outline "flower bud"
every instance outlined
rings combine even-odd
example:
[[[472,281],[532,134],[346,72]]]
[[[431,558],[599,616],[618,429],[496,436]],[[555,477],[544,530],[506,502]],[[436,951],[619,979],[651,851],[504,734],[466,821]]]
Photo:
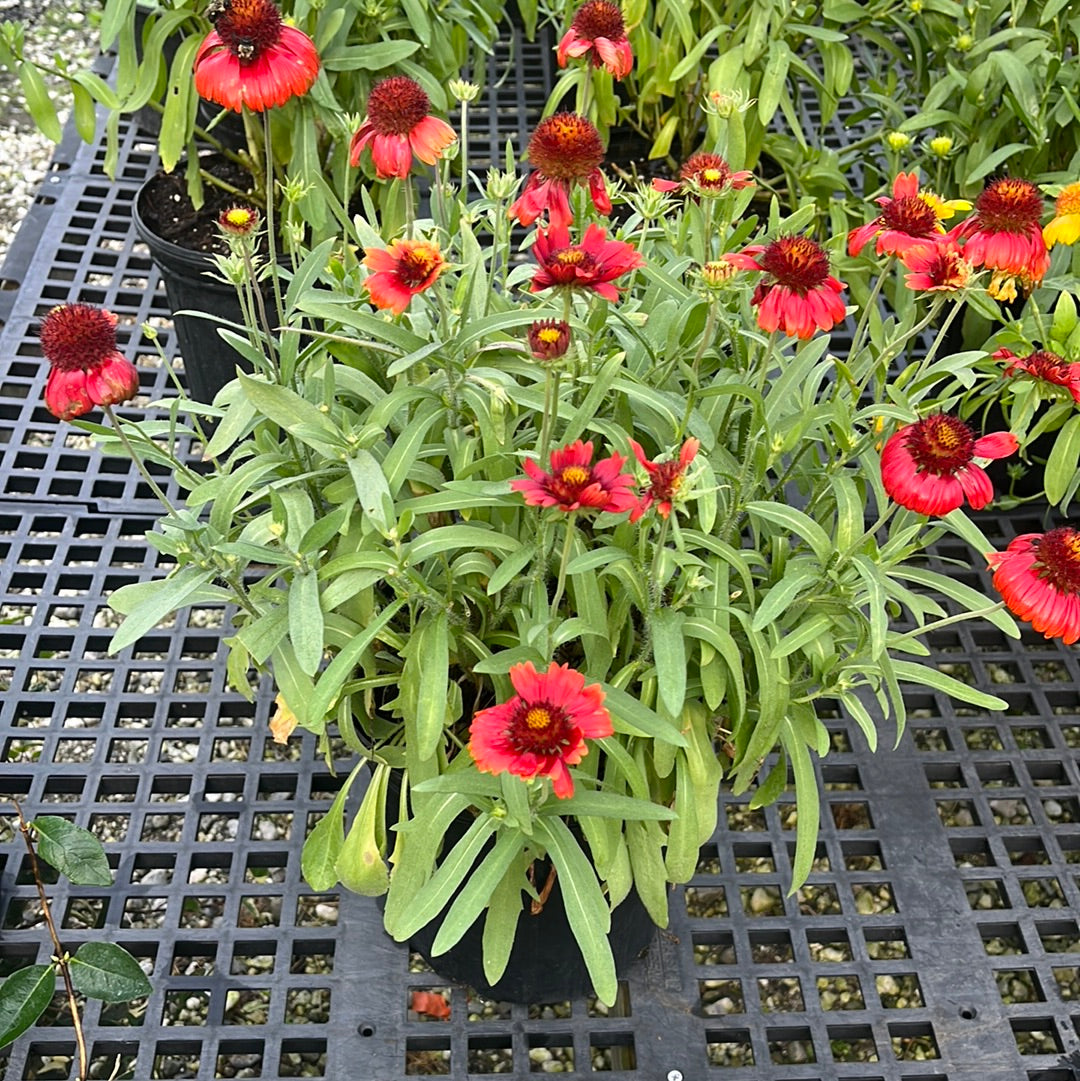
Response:
[[[517,176],[512,172],[507,172],[496,169],[489,169],[487,175],[486,194],[489,199],[496,202],[504,202],[508,200],[514,195],[517,185]]]
[[[217,220],[218,227],[228,236],[245,237],[249,236],[258,229],[260,222],[260,216],[258,210],[247,205],[235,204],[220,213]]]
[[[941,135],[930,139],[927,145],[932,153],[939,157],[943,158],[949,155],[953,147],[953,141],[951,137],[945,135]]]
[[[533,356],[537,359],[547,362],[561,358],[567,351],[570,341],[570,326],[563,320],[540,320],[531,324],[528,331],[528,343]]]
[[[973,36],[968,33],[962,33],[956,37],[953,44],[957,51],[964,52],[970,51],[973,47],[975,43]]]
[[[448,88],[455,99],[459,102],[466,103],[474,101],[477,97],[480,89],[478,85],[461,79],[453,79],[448,84]]]
[[[736,266],[723,255],[719,260],[706,262],[701,268],[700,273],[704,284],[711,289],[717,289],[722,287],[733,277],[737,270]]]
[[[911,136],[903,132],[897,131],[889,131],[883,137],[885,142],[889,149],[895,152],[901,151],[909,147],[912,141]]]

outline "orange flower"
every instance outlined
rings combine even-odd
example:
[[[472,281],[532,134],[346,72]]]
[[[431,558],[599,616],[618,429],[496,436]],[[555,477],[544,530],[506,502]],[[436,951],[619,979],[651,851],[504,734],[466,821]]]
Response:
[[[432,165],[442,157],[443,151],[456,140],[455,131],[444,121],[431,115],[429,98],[419,84],[405,76],[394,76],[381,81],[374,86],[368,99],[367,116],[352,138],[350,145],[350,165],[357,166],[364,148],[370,144],[377,177],[381,179],[406,178],[411,168],[413,154],[424,164]]]
[[[593,464],[593,443],[579,440],[551,452],[549,474],[528,458],[522,466],[527,476],[511,481],[511,489],[522,493],[525,503],[531,506],[556,507],[567,513],[583,509],[619,514],[636,506],[637,499],[632,490],[635,481],[633,475],[620,473],[626,459],[617,452]]]
[[[912,290],[928,292],[955,292],[966,287],[971,278],[972,268],[965,260],[959,247],[951,240],[937,243],[927,242],[913,244],[900,254],[901,261],[911,272],[905,276],[905,285]]]
[[[604,693],[598,683],[586,686],[585,676],[566,665],[550,664],[546,672],[538,672],[530,661],[510,667],[508,675],[517,694],[508,701],[478,712],[471,723],[469,751],[480,771],[493,774],[509,772],[528,780],[544,776],[552,778],[554,795],[561,799],[573,796],[574,785],[568,767],[581,761],[588,751],[584,740],[604,738],[614,734],[611,717],[603,705]]]
[[[827,253],[814,241],[806,237],[784,236],[766,245],[752,245],[740,252],[727,255],[726,260],[741,269],[765,271],[772,279],[758,284],[750,302],[758,309],[757,320],[760,327],[769,332],[782,328],[786,335],[806,339],[812,336],[815,329],[829,330],[845,318],[846,308],[838,294],[845,288],[844,284],[829,274],[830,265]]]
[[[372,303],[377,307],[400,315],[406,310],[413,296],[428,289],[447,267],[437,243],[399,239],[391,242],[389,249],[371,249],[365,256],[364,265],[374,271],[365,281]]]
[[[848,238],[848,248],[850,256],[856,256],[869,241],[877,237],[876,254],[900,254],[914,243],[938,238],[944,231],[933,203],[920,192],[917,174],[899,172],[894,180],[892,198],[881,197],[876,200],[882,210],[881,214],[870,222],[851,231]]]
[[[1033,628],[1048,638],[1060,637],[1067,646],[1080,640],[1080,530],[1066,525],[1043,534],[1025,534],[1012,539],[1004,553],[991,553],[987,556],[989,568],[994,571],[993,585],[1001,594],[1008,608],[1020,618],[1031,622]]]
[[[313,41],[301,31],[282,22],[280,13],[270,0],[231,0],[223,5],[215,5],[219,12],[214,18],[214,28],[198,48],[194,64],[194,85],[199,96],[240,113],[244,106],[256,112],[282,105],[292,97],[306,94],[318,75],[320,64],[319,56]]]
[[[530,176],[522,195],[509,207],[508,215],[527,227],[546,212],[552,226],[569,226],[573,217],[569,202],[569,192],[574,183],[587,185],[595,208],[602,214],[609,214],[612,209],[603,174],[599,168],[604,156],[604,148],[596,127],[586,118],[575,113],[563,112],[544,119],[537,126],[529,142],[528,157],[536,167]]]
[[[84,415],[97,406],[108,406],[128,401],[139,391],[138,369],[117,350],[116,331],[117,317],[109,312],[80,302],[54,307],[43,321],[40,332],[42,350],[51,367],[44,395],[46,406],[54,416],[66,421]]]
[[[575,15],[570,28],[560,41],[557,51],[558,66],[565,67],[569,57],[589,56],[593,67],[603,66],[617,79],[622,79],[632,70],[634,57],[626,34],[624,18],[618,6],[608,0],[587,0]]]

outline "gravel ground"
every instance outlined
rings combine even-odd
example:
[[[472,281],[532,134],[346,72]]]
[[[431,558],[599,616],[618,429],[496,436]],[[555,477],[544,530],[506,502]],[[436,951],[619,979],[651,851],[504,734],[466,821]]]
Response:
[[[6,254],[16,230],[45,174],[53,152],[53,144],[39,133],[23,108],[21,87],[15,73],[0,68],[0,144],[5,149],[0,161],[0,263]],[[75,68],[89,62],[95,53],[96,33],[88,13],[101,10],[96,0],[0,0],[0,21],[19,20],[26,26],[25,55],[40,63],[52,63],[53,54],[61,55]],[[62,94],[56,101],[66,119],[66,100]]]

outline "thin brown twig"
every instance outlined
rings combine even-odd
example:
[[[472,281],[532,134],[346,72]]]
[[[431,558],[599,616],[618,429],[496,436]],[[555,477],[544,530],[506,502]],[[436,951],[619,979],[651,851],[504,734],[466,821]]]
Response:
[[[42,907],[44,917],[54,948],[53,959],[60,971],[65,987],[77,1042],[79,1062],[79,1081],[87,1081],[89,1065],[85,1040],[74,987],[71,978],[67,957],[59,938],[44,885],[41,877],[35,848],[30,836],[30,827],[17,800],[12,799],[19,819],[20,828],[30,859],[32,873]]]

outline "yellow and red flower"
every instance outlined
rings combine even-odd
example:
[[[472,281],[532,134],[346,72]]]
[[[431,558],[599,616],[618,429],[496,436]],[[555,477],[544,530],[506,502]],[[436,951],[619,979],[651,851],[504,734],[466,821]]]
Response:
[[[388,249],[371,249],[365,256],[364,265],[373,271],[365,282],[371,301],[376,307],[400,314],[406,310],[413,296],[428,289],[448,266],[435,242],[398,239],[393,241]]]
[[[605,738],[614,734],[611,716],[603,705],[604,693],[599,684],[586,685],[584,675],[566,665],[550,664],[546,672],[538,672],[530,661],[510,667],[509,677],[517,694],[506,702],[480,711],[474,716],[470,729],[469,751],[480,771],[497,775],[508,771],[527,780],[550,776],[556,798],[568,798],[573,795],[574,783],[568,767],[577,764],[589,752],[584,740]]]
[[[631,270],[644,265],[643,257],[629,243],[607,239],[606,230],[594,223],[588,227],[580,244],[571,244],[568,228],[553,224],[549,230],[539,230],[532,250],[540,264],[530,286],[532,293],[556,286],[588,289],[611,301],[619,300],[618,289],[611,282]]]
[[[876,200],[882,212],[870,222],[851,231],[848,236],[848,251],[851,256],[857,256],[869,241],[877,237],[876,254],[901,254],[916,243],[935,240],[944,234],[941,217],[935,205],[949,206],[927,193],[920,193],[917,173],[899,172],[894,180],[891,198],[883,196]]]
[[[989,182],[975,201],[975,213],[948,233],[950,239],[964,242],[964,258],[974,267],[984,266],[995,271],[989,291],[1001,300],[1016,296],[1014,281],[1019,280],[1026,292],[1040,283],[1049,267],[1050,259],[1040,223],[1043,210],[1043,198],[1034,184],[1021,178],[1002,178]]]
[[[565,67],[568,57],[588,57],[594,67],[602,66],[620,81],[632,70],[634,60],[632,50],[626,34],[624,18],[618,5],[607,0],[588,0],[577,10],[569,29],[560,41],[557,50],[557,59],[560,67]]]
[[[69,420],[86,414],[96,407],[123,403],[135,396],[139,388],[138,370],[117,350],[116,333],[117,318],[113,313],[82,303],[72,303],[53,308],[44,319],[40,331],[41,350],[51,366],[44,394],[45,405],[53,415],[63,420]]]
[[[702,152],[691,156],[680,168],[680,182],[657,179],[652,180],[652,189],[665,193],[679,190],[703,196],[720,196],[731,190],[739,190],[754,185],[753,174],[748,170],[733,171],[721,155]]]
[[[944,240],[940,242],[922,242],[907,248],[900,256],[902,262],[911,272],[906,275],[905,284],[909,289],[926,292],[955,292],[964,288],[968,285],[973,271],[955,242]]]
[[[1080,640],[1080,530],[1065,525],[1043,534],[1024,534],[1013,539],[1003,553],[990,553],[987,557],[989,568],[994,571],[993,584],[1011,611],[1047,638],[1060,637],[1067,646]]]
[[[581,509],[601,511],[615,514],[635,508],[638,499],[632,490],[635,483],[634,475],[621,472],[626,457],[616,453],[593,464],[593,443],[579,440],[551,452],[550,472],[544,472],[533,460],[527,459],[522,463],[527,476],[511,481],[511,489],[522,493],[525,503],[532,506],[555,507],[567,513]]]
[[[934,414],[900,428],[886,443],[881,456],[882,481],[889,496],[903,507],[925,515],[943,515],[961,506],[966,498],[972,509],[983,509],[993,498],[992,484],[985,471],[975,462],[975,458],[994,459],[1006,457],[1018,450],[1018,441],[1012,433],[1000,432],[976,438],[971,428],[959,418],[944,414]]]
[[[1056,198],[1054,218],[1043,228],[1043,237],[1048,248],[1052,248],[1057,242],[1070,246],[1080,239],[1080,182],[1075,182],[1066,186]]]
[[[197,93],[208,100],[237,112],[245,107],[257,112],[284,104],[293,97],[305,95],[318,76],[320,61],[314,42],[302,31],[283,22],[279,10],[270,0],[229,0],[214,18],[214,28],[198,48],[194,63],[194,85]]]
[[[741,269],[765,271],[770,279],[758,284],[750,301],[758,309],[757,320],[760,327],[770,332],[780,329],[787,335],[807,339],[818,329],[827,331],[845,318],[846,310],[839,294],[846,286],[830,274],[829,257],[822,247],[808,237],[784,236],[766,245],[752,245],[737,253],[727,255],[726,259]]]
[[[1058,355],[1048,350],[1038,350],[1025,357],[1017,356],[1006,348],[1001,348],[991,355],[996,359],[1006,360],[1005,374],[1013,376],[1024,374],[1038,381],[1062,388],[1070,394],[1076,403],[1080,405],[1080,362],[1068,362]]]
[[[668,518],[681,493],[687,470],[693,461],[700,447],[700,442],[695,438],[689,438],[684,442],[677,459],[654,463],[646,458],[643,448],[634,440],[629,440],[630,447],[638,461],[648,473],[649,485],[638,505],[631,512],[629,520],[634,523],[645,514],[654,501],[657,505],[657,511],[662,518]]]
[[[537,360],[548,361],[560,358],[565,355],[570,343],[570,327],[564,320],[538,320],[530,325],[527,336],[531,353]]]
[[[509,207],[508,215],[524,226],[529,226],[546,212],[551,226],[567,226],[574,220],[569,202],[570,189],[576,184],[587,185],[594,207],[600,214],[609,214],[612,208],[604,176],[599,167],[604,158],[604,148],[598,130],[587,118],[575,113],[561,112],[540,121],[529,141],[528,157],[535,167],[520,197]]]
[[[434,165],[458,136],[447,122],[430,114],[430,100],[419,84],[407,76],[393,76],[377,83],[372,89],[368,99],[366,117],[352,137],[350,144],[350,164],[357,167],[364,149],[370,145],[377,177],[405,179],[409,173],[414,155],[426,165]]]

